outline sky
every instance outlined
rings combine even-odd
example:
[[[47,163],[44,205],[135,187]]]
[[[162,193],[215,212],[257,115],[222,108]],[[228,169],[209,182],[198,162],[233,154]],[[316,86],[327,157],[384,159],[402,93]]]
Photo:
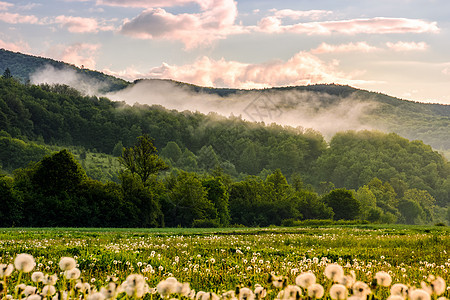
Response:
[[[291,0],[286,1],[224,0],[44,0],[40,1],[0,0],[0,48],[60,60],[130,80],[141,78],[160,78],[177,80],[203,86],[242,88],[246,89],[326,83],[344,84],[409,100],[450,104],[450,0]]]

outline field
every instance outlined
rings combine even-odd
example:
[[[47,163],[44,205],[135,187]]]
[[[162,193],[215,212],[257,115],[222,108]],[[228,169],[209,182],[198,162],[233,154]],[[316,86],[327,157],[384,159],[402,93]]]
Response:
[[[118,283],[124,282],[129,274],[142,274],[151,292],[162,280],[173,276],[180,282],[187,282],[194,291],[213,292],[218,295],[238,287],[250,287],[253,291],[258,283],[267,289],[267,299],[280,298],[279,288],[268,282],[269,274],[286,276],[286,285],[295,285],[297,275],[311,270],[325,290],[325,298],[329,296],[329,289],[333,282],[324,275],[324,268],[334,262],[342,266],[346,275],[354,273],[355,279],[367,283],[375,298],[387,299],[390,288],[374,284],[375,273],[382,271],[388,272],[393,283],[403,283],[412,288],[421,288],[421,281],[429,286],[434,278],[442,277],[448,284],[450,263],[450,229],[446,227],[390,226],[361,225],[361,226],[243,229],[237,228],[215,229],[6,229],[0,230],[0,264],[13,264],[17,254],[28,253],[34,257],[36,265],[32,272],[20,274],[16,269],[6,283],[10,294],[18,280],[23,284],[43,286],[31,281],[31,274],[36,271],[58,275],[57,290],[72,289],[73,285],[68,284],[59,266],[60,257],[74,257],[81,272],[81,279],[99,290],[113,279]],[[157,299],[159,294],[149,292],[145,297]],[[449,298],[450,291],[445,287],[445,293],[440,295]],[[307,289],[303,288],[302,294],[307,296]]]

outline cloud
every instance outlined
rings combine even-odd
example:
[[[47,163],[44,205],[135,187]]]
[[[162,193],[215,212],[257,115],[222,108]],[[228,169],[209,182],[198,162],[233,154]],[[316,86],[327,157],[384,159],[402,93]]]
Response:
[[[32,15],[21,15],[16,13],[12,13],[4,12],[0,14],[0,20],[7,23],[14,24],[35,24],[39,23],[39,19],[36,16]]]
[[[13,4],[6,2],[0,1],[0,11],[4,10],[8,10],[10,7],[14,6]]]
[[[99,48],[100,48],[100,44],[77,43],[70,45],[60,45],[53,47],[49,54],[49,55],[55,59],[70,63],[78,66],[82,66],[93,69],[96,65],[95,56]]]
[[[379,48],[372,46],[369,45],[365,42],[359,42],[355,43],[352,43],[336,45],[332,45],[325,43],[320,44],[319,47],[316,48],[310,51],[313,53],[317,53],[316,54],[322,53],[353,52],[366,52],[364,53],[380,50]]]
[[[121,73],[122,77],[128,79],[145,78],[150,78],[171,79],[203,86],[218,87],[228,87],[248,89],[277,86],[300,85],[323,83],[360,84],[367,83],[363,81],[354,80],[352,74],[345,74],[337,70],[338,63],[335,61],[327,63],[310,53],[306,52],[299,52],[286,61],[279,60],[257,64],[251,64],[234,61],[228,61],[224,59],[215,60],[205,56],[190,64],[178,66],[164,63],[161,66],[153,68],[147,73],[140,73],[132,69],[126,71]],[[114,75],[121,75],[117,71]]]
[[[390,49],[398,52],[413,51],[423,51],[427,49],[429,47],[427,43],[423,42],[417,42],[419,43],[413,42],[402,42],[400,41],[396,43],[389,42],[385,45]]]
[[[42,6],[42,4],[38,3],[27,3],[29,4],[19,6],[19,9],[24,10],[32,10],[33,8]]]
[[[436,22],[429,22],[418,19],[394,18],[382,18],[382,17],[367,19],[357,19],[337,21],[312,22],[298,23],[291,25],[282,25],[282,18],[275,15],[263,18],[258,24],[255,30],[267,33],[291,33],[312,35],[337,33],[346,34],[381,34],[404,33],[436,33],[440,30]]]
[[[177,40],[182,41],[187,49],[191,49],[200,45],[210,44],[217,40],[224,39],[229,35],[245,32],[241,26],[235,25],[235,21],[238,13],[236,3],[232,0],[212,0],[201,2],[202,11],[198,13],[192,13],[172,14],[161,8],[153,8],[147,9],[133,19],[125,21],[120,31],[122,34],[144,39],[156,39]]]
[[[106,31],[114,29],[110,26],[100,25],[97,20],[93,18],[76,17],[70,16],[61,15],[54,18],[54,23],[60,24],[61,27],[66,29],[70,32],[75,33],[84,33],[88,32],[91,33],[95,33],[99,31]]]
[[[151,8],[160,7],[168,7],[179,6],[184,5],[188,3],[198,3],[201,7],[205,7],[208,3],[212,2],[209,0],[97,0],[96,3],[98,5],[112,6],[127,7]]]
[[[319,10],[298,11],[290,9],[281,9],[283,10],[272,9],[271,12],[273,12],[275,17],[278,18],[289,18],[295,20],[297,20],[301,18],[307,18],[315,20],[319,19],[320,17],[328,15],[333,13],[331,11]]]
[[[23,52],[21,53],[28,52],[30,48],[30,46],[25,42],[21,42],[23,41],[16,43],[8,42],[1,40],[0,41],[0,48],[9,49],[7,50],[18,52]]]

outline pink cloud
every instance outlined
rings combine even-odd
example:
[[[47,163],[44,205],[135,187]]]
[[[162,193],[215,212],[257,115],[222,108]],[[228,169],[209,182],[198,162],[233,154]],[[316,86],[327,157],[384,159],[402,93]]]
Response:
[[[147,73],[141,73],[133,69],[112,73],[127,79],[146,78],[152,78],[171,79],[190,83],[203,86],[243,88],[245,89],[270,87],[275,86],[302,85],[322,83],[360,84],[364,81],[354,80],[351,75],[343,73],[337,70],[337,62],[326,63],[310,53],[304,52],[299,52],[286,61],[279,60],[257,64],[250,64],[234,61],[228,61],[224,59],[216,60],[207,57],[203,57],[190,64],[179,66],[164,63],[160,66],[152,69]],[[111,74],[110,69],[105,71]]]
[[[98,5],[114,6],[125,7],[134,7],[147,8],[164,7],[168,7],[179,6],[184,5],[188,3],[198,3],[202,7],[206,7],[212,1],[208,0],[97,0],[96,3]]]
[[[39,23],[39,21],[37,17],[33,15],[21,15],[16,13],[12,13],[4,12],[0,14],[0,20],[7,23],[16,24],[24,23],[25,24],[35,24]]]
[[[54,47],[50,50],[48,54],[55,59],[70,63],[79,66],[83,66],[87,68],[95,68],[96,63],[95,56],[97,52],[100,47],[100,44],[77,43],[68,46],[66,45],[58,45]]]
[[[289,18],[295,20],[297,20],[301,18],[309,18],[315,20],[320,18],[320,17],[328,15],[333,13],[331,11],[319,10],[298,11],[290,9],[281,9],[283,10],[272,9],[271,12],[273,12],[275,17],[278,18]]]
[[[289,25],[282,25],[281,18],[276,16],[269,16],[260,21],[256,30],[268,33],[281,33],[285,32],[311,35],[316,34],[329,34],[333,33],[354,34],[364,33],[369,34],[409,33],[423,33],[428,32],[435,33],[440,32],[436,22],[429,22],[418,19],[394,18],[387,18],[357,19],[337,21],[314,22],[300,23]]]
[[[352,43],[336,45],[331,45],[326,43],[322,43],[320,46],[315,49],[311,50],[312,53],[327,53],[348,52],[364,52],[366,53],[375,51],[380,50],[379,48],[372,46],[369,45],[365,42],[359,42],[355,43]]]
[[[204,1],[201,12],[192,14],[185,13],[181,14],[172,14],[161,8],[151,8],[144,11],[134,19],[125,21],[120,31],[122,34],[144,39],[156,39],[177,40],[182,41],[187,49],[206,44],[210,44],[215,41],[226,38],[229,34],[235,34],[244,32],[241,26],[235,25],[235,21],[238,13],[236,3],[232,0],[214,0],[210,1]]]
[[[10,7],[15,6],[13,4],[6,2],[0,1],[0,11],[3,10],[8,10],[9,8]]]
[[[23,41],[16,43],[8,42],[1,40],[0,41],[0,48],[3,48],[12,51],[25,53],[29,51],[30,47],[29,46],[26,42],[21,42]]]
[[[53,22],[60,24],[61,27],[66,29],[70,32],[74,33],[97,32],[100,30],[111,30],[111,27],[104,27],[100,25],[96,19],[92,18],[88,18],[68,16],[60,15],[55,18]]]
[[[413,42],[402,42],[400,41],[396,43],[392,43],[390,42],[386,43],[386,46],[392,50],[399,52],[412,51],[423,51],[427,49],[429,47],[427,43],[423,42],[417,42],[419,43]]]

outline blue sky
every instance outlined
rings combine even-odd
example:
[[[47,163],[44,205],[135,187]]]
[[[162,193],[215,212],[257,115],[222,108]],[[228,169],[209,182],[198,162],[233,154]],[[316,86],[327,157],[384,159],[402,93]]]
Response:
[[[70,0],[18,1],[0,0],[0,48],[48,57],[97,70],[130,80],[141,78],[168,78],[205,86],[247,88],[328,83],[346,84],[415,101],[450,103],[450,8],[449,0],[299,0],[295,1],[211,0]]]

